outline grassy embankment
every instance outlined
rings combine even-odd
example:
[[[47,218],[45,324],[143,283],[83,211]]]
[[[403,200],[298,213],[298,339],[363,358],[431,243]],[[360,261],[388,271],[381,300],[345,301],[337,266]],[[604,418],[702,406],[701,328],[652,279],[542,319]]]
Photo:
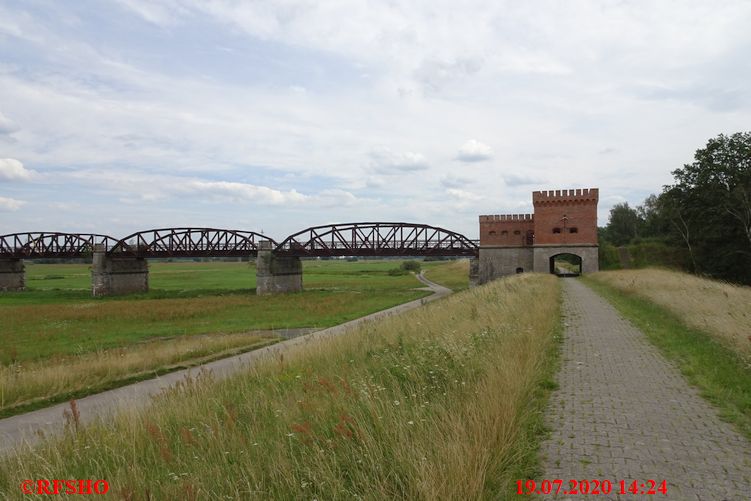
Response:
[[[88,291],[89,279],[88,265],[28,265],[28,292],[0,294],[0,314],[3,320],[0,330],[0,416],[21,412],[59,401],[92,393],[214,358],[252,349],[276,341],[279,337],[251,332],[266,329],[330,326],[423,296],[428,293],[414,290],[422,286],[412,275],[390,277],[388,270],[399,265],[399,261],[365,262],[311,261],[305,263],[305,292],[291,295],[259,297],[254,295],[252,288],[236,288],[255,285],[255,270],[247,263],[152,263],[150,275],[152,289],[148,294],[126,297],[93,299]]]
[[[558,281],[550,275],[522,274],[455,295],[425,307],[361,327],[345,335],[292,349],[282,360],[270,360],[247,372],[222,381],[207,380],[186,385],[158,399],[149,409],[126,411],[109,424],[70,429],[68,435],[0,461],[0,490],[11,499],[22,498],[17,485],[25,478],[103,478],[109,481],[113,493],[130,500],[151,499],[501,499],[514,496],[516,478],[534,478],[542,410],[556,356],[559,319]]]
[[[462,259],[460,260],[445,262],[438,261],[421,263],[424,271],[424,276],[428,279],[451,289],[456,292],[469,288],[469,259]]]
[[[735,423],[747,437],[751,437],[751,288],[732,285],[678,272],[654,269],[603,272],[587,276],[585,281],[609,300],[623,314],[642,330],[653,343],[660,348],[667,358],[674,361],[690,382],[700,388],[704,397],[717,405],[723,418]]]

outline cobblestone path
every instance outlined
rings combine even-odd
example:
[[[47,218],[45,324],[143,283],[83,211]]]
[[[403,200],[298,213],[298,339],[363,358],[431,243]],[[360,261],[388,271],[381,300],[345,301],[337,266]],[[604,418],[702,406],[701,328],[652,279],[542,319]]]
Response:
[[[751,499],[751,444],[728,424],[719,419],[717,411],[700,397],[697,390],[689,386],[676,368],[666,361],[638,329],[622,318],[612,306],[578,280],[563,278],[565,323],[561,370],[558,375],[559,389],[552,394],[546,417],[552,436],[542,446],[544,476],[540,479],[562,479],[566,490],[569,479],[610,479],[615,487],[610,495],[566,495],[550,496],[545,499],[598,499],[745,500]],[[644,482],[649,479],[667,482],[667,495],[617,495],[620,480]]]

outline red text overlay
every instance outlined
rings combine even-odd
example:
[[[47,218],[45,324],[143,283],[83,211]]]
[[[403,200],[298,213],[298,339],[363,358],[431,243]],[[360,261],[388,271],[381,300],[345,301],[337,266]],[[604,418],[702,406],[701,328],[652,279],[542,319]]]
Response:
[[[34,480],[26,479],[20,485],[21,491],[25,494],[43,494],[54,495],[65,494],[69,495],[74,494],[82,495],[99,494],[106,494],[109,490],[109,483],[105,480],[94,480],[90,479],[80,480],[42,479]]]

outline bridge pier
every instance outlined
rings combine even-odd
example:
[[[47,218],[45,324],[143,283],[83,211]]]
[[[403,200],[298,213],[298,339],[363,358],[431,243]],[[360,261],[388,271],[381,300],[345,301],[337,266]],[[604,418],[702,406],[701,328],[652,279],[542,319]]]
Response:
[[[294,292],[299,292],[303,290],[302,277],[302,263],[299,257],[279,256],[273,254],[272,247],[272,242],[268,240],[263,240],[258,243],[258,248],[256,264],[256,294],[262,295],[276,294]]]
[[[148,279],[148,264],[146,259],[131,256],[113,257],[107,255],[105,246],[101,244],[94,245],[92,269],[92,295],[96,297],[100,296],[119,295],[148,292],[149,288]]]
[[[21,291],[25,289],[25,265],[23,259],[0,259],[0,291]]]

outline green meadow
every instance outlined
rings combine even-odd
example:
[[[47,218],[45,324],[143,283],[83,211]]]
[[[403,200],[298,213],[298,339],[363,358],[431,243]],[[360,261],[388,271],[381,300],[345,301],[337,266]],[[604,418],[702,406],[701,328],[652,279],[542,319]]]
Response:
[[[394,275],[388,272],[402,265],[400,260],[364,261],[323,260],[304,262],[304,292],[271,296],[255,296],[255,263],[241,262],[150,262],[150,289],[148,293],[129,296],[93,298],[90,293],[90,267],[86,264],[27,264],[27,291],[0,294],[0,416],[12,407],[24,406],[42,399],[60,399],[85,390],[93,392],[133,378],[141,378],[254,348],[280,339],[270,331],[277,329],[326,328],[430,294],[413,274]],[[434,271],[448,267],[437,274],[450,282],[458,283],[461,270],[453,263],[428,263]]]

